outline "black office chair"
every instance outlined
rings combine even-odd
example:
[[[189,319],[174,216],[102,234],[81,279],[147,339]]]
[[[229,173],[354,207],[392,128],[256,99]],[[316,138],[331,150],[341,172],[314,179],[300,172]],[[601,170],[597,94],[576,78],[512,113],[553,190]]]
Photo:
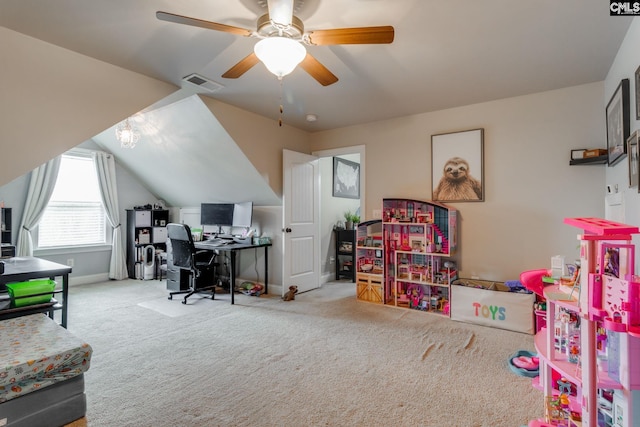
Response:
[[[182,224],[170,223],[167,225],[168,237],[170,241],[172,262],[174,266],[181,268],[190,270],[189,285],[189,289],[185,290],[170,292],[168,299],[172,299],[173,295],[186,293],[181,303],[186,304],[189,297],[195,293],[210,291],[214,300],[215,296],[215,270],[218,265],[216,262],[216,252],[203,250],[199,251],[195,248],[189,226]],[[211,282],[211,286],[198,286],[199,278],[210,278]]]

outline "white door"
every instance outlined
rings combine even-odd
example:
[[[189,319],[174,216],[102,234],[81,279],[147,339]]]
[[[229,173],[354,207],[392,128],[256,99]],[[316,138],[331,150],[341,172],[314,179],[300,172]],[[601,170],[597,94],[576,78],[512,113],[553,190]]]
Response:
[[[283,149],[283,288],[282,293],[286,293],[291,285],[297,285],[299,293],[320,287],[320,234],[319,230],[320,196],[320,185],[319,162],[318,157]]]

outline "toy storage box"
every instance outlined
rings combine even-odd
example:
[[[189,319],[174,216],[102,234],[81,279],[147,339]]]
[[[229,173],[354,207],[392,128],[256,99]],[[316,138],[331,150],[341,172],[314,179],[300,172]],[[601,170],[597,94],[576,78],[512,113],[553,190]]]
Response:
[[[535,300],[535,294],[530,292],[512,292],[510,287],[506,286],[503,282],[469,279],[460,279],[453,282],[451,286],[451,319],[471,323],[530,334],[534,334],[534,320],[533,307]]]
[[[11,283],[5,285],[11,300],[12,307],[21,307],[30,305],[47,303],[51,301],[56,284],[53,280],[44,279],[42,280],[34,280],[23,282]]]

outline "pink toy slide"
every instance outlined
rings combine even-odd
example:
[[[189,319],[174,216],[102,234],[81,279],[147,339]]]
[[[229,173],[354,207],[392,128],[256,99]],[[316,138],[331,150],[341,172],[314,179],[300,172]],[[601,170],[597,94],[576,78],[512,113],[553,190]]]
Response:
[[[544,298],[543,290],[544,288],[544,284],[542,278],[550,275],[549,270],[545,269],[539,269],[537,270],[532,270],[526,271],[521,273],[520,278],[520,282],[529,290]]]

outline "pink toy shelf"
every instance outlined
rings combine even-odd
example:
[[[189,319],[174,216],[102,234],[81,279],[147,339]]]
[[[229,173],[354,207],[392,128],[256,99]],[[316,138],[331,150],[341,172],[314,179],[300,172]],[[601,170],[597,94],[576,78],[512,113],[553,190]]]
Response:
[[[606,260],[603,274],[595,273],[589,274],[589,314],[593,320],[602,321],[605,329],[617,332],[626,332],[636,337],[640,336],[640,303],[638,289],[639,285],[637,276],[633,275],[635,255],[634,245],[602,243],[600,247],[600,260]],[[621,259],[627,261],[628,267],[625,271],[621,269],[619,264]],[[622,273],[623,277],[619,277]]]
[[[529,427],[569,427],[578,426],[601,427],[640,427],[640,277],[635,275],[635,246],[631,243],[632,235],[640,233],[638,227],[598,218],[565,218],[564,223],[580,229],[580,273],[569,293],[562,283],[545,284],[545,270],[535,270],[521,274],[521,282],[529,289],[546,298],[546,326],[535,335],[535,345],[540,361],[540,385],[545,397],[545,418],[531,421]]]
[[[520,282],[529,290],[533,292],[540,297],[544,297],[543,292],[544,288],[543,277],[551,275],[550,274],[548,269],[539,269],[537,270],[533,270],[522,272],[520,275]]]
[[[582,237],[586,240],[591,240],[591,236],[596,238],[594,240],[610,239],[615,240],[631,240],[631,234],[639,234],[639,229],[635,226],[627,225],[612,221],[598,218],[588,218],[565,218],[564,223],[570,225],[583,229],[585,233]]]

